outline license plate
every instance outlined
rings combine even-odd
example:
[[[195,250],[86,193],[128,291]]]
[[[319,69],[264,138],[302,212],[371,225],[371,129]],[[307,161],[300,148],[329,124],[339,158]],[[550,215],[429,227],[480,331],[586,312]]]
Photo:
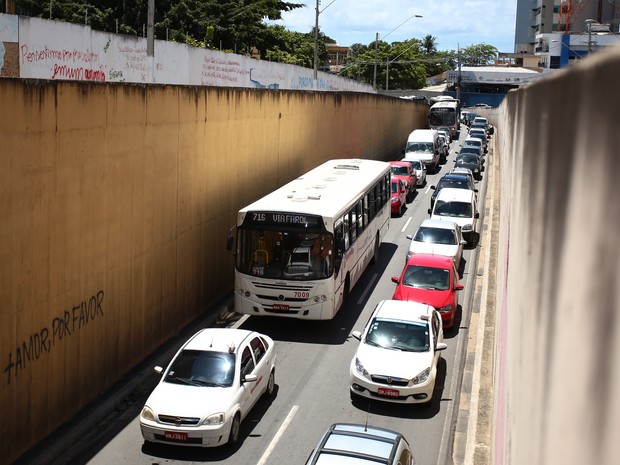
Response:
[[[289,305],[283,304],[273,304],[273,309],[276,310],[289,310]]]
[[[165,438],[169,440],[180,441],[187,441],[188,439],[188,434],[185,432],[172,432],[166,431],[165,434]]]
[[[399,397],[400,393],[399,394],[399,390],[384,388],[379,388],[378,390],[378,394],[382,396],[391,397]]]

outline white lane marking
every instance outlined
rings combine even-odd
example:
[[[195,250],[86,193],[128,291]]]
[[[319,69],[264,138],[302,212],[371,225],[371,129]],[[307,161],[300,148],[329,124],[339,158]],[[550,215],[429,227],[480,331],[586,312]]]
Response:
[[[368,285],[358,300],[357,303],[359,306],[365,300],[366,296],[371,289],[373,288],[374,284],[374,283],[378,278],[379,277],[378,273],[374,273]]]
[[[292,420],[297,411],[299,407],[298,405],[294,405],[274,437],[265,451],[262,457],[257,463],[257,465],[264,465],[273,450],[279,441],[284,432]]]
[[[249,317],[251,315],[245,314],[234,323],[231,328],[236,329],[240,327]]]
[[[401,233],[405,231],[412,219],[412,217],[409,217],[401,231]]]

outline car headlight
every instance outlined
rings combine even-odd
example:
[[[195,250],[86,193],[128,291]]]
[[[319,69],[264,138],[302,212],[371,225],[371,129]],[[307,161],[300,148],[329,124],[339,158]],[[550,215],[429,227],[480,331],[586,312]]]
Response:
[[[427,368],[412,379],[412,383],[415,385],[420,384],[424,382],[429,379],[431,369],[430,370],[430,367]]]
[[[466,224],[462,226],[462,232],[465,232],[472,231],[472,224]]]
[[[148,406],[144,406],[140,414],[140,417],[146,420],[151,421],[156,421],[154,412]]]
[[[368,372],[364,367],[360,361],[356,356],[355,361],[355,367],[357,372],[364,377],[370,380],[370,376]]]
[[[442,307],[437,310],[441,313],[451,312],[453,308],[453,306],[452,305],[448,305],[443,307]]]
[[[225,416],[226,415],[222,412],[214,414],[213,414],[207,417],[202,423],[204,425],[216,425],[223,424],[224,422]]]

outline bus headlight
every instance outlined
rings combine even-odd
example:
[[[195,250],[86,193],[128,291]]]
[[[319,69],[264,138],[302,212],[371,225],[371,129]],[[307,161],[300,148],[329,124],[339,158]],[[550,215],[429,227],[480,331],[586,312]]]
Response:
[[[313,300],[317,303],[321,302],[325,302],[327,300],[327,296],[326,295],[322,295],[320,296],[315,296]]]

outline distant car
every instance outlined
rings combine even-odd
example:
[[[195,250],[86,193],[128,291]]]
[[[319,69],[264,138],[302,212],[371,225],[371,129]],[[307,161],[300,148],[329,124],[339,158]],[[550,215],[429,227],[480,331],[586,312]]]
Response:
[[[426,184],[426,174],[427,172],[425,164],[419,159],[415,158],[404,158],[400,161],[405,161],[410,163],[414,172],[416,176],[417,182],[417,186],[421,187]]]
[[[417,189],[417,180],[415,172],[414,172],[410,163],[401,161],[390,161],[391,169],[391,174],[392,176],[402,180],[406,185],[407,192],[406,199],[408,202],[412,201]]]
[[[457,174],[462,174],[467,176],[471,181],[472,185],[473,185],[475,180],[474,177],[473,173],[470,169],[462,167],[456,167],[451,170],[450,173]]]
[[[465,189],[443,188],[438,195],[433,208],[427,211],[431,215],[431,219],[443,220],[456,222],[461,228],[462,234],[469,244],[474,242],[477,223],[479,216],[477,199],[477,195],[474,191]]]
[[[384,300],[378,303],[363,331],[353,331],[352,336],[361,341],[350,365],[350,391],[353,399],[360,397],[395,403],[409,404],[430,402],[433,397],[437,367],[441,351],[447,347],[443,340],[443,324],[438,312],[430,305],[410,301]]]
[[[417,302],[424,302],[439,311],[443,322],[443,327],[447,329],[454,325],[459,299],[458,294],[464,287],[459,281],[458,273],[453,258],[436,255],[413,254],[406,263],[400,277],[396,276],[392,277],[392,281],[397,284],[392,299],[397,300],[405,300]]]
[[[456,173],[448,173],[442,176],[436,185],[431,185],[431,189],[434,191],[431,196],[430,207],[432,208],[435,202],[437,196],[441,189],[447,187],[453,188],[468,189],[478,192],[478,191],[474,186],[474,184],[467,176]]]
[[[165,370],[155,366],[155,372],[163,376],[148,398],[140,414],[140,426],[143,437],[146,441],[178,445],[202,447],[214,447],[228,444],[234,446],[239,440],[240,424],[261,396],[270,396],[274,393],[276,355],[274,341],[268,336],[247,330],[224,328],[206,328],[196,333],[181,347]]]
[[[482,179],[482,163],[481,158],[475,154],[471,153],[466,153],[464,154],[459,154],[455,160],[455,164],[454,167],[457,168],[461,167],[471,170],[476,180]]]
[[[332,425],[322,437],[319,444],[313,449],[305,465],[412,465],[416,463],[412,449],[403,435],[398,432],[365,424],[357,424],[337,423]]]
[[[449,144],[452,142],[452,136],[451,129],[446,127],[440,127],[438,130],[438,132],[444,134]]]
[[[485,129],[472,127],[468,133],[468,137],[476,137],[482,140],[484,152],[488,152],[488,139],[487,134]]]
[[[402,180],[395,177],[391,178],[391,211],[392,215],[397,215],[402,216],[404,208],[406,207],[406,198],[407,192],[406,187]]]
[[[443,132],[439,132],[438,136],[441,143],[440,146],[440,163],[445,163],[447,160],[448,155],[449,151],[449,144],[448,139]]]
[[[485,109],[493,108],[489,105],[484,103],[477,103],[472,107],[477,108],[487,108]]]

